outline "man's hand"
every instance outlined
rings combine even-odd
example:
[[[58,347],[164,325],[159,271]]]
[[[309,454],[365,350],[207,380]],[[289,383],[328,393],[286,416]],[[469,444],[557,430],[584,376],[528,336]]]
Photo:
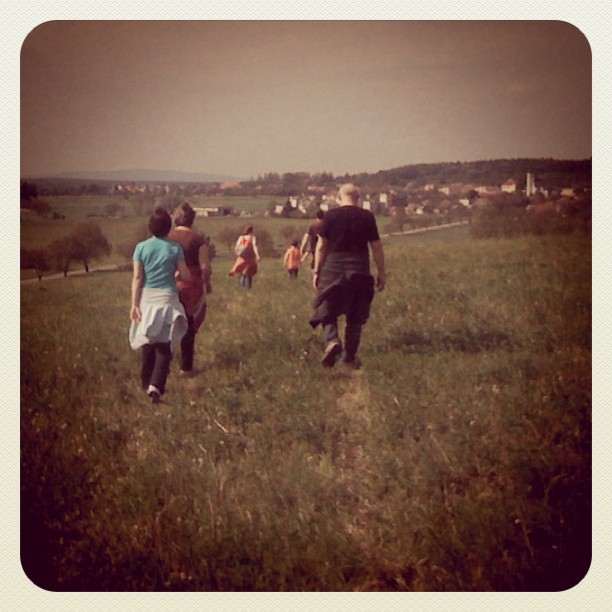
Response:
[[[379,273],[377,280],[376,287],[378,291],[382,291],[385,288],[386,284],[386,277],[384,271],[383,273]]]
[[[314,289],[318,289],[319,281],[319,274],[316,272],[313,273],[312,284]]]

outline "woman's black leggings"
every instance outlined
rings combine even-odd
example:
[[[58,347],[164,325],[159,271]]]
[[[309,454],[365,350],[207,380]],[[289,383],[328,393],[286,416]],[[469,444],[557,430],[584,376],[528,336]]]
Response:
[[[195,337],[196,333],[193,328],[193,317],[189,316],[187,317],[188,325],[188,329],[187,331],[181,340],[181,370],[185,371],[189,371],[193,370]]]
[[[165,386],[170,367],[172,356],[170,343],[155,343],[142,346],[142,357],[141,380],[143,389],[146,390],[150,384],[158,388],[162,395],[165,391]]]

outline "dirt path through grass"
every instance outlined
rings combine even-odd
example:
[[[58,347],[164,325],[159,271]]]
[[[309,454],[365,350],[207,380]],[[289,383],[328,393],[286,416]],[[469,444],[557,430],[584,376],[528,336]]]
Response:
[[[364,548],[364,553],[371,544],[370,540],[371,534],[368,527],[372,517],[376,512],[377,499],[373,492],[373,484],[376,478],[376,470],[370,459],[370,439],[369,435],[374,417],[372,412],[369,386],[363,370],[355,370],[349,374],[343,383],[343,392],[337,399],[336,406],[339,421],[342,425],[337,447],[338,451],[337,462],[338,474],[346,490],[357,498],[356,511],[351,517],[351,521],[346,525],[347,533]]]

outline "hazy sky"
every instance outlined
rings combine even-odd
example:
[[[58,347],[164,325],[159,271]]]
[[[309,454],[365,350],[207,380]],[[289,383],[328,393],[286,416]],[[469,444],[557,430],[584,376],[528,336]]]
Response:
[[[266,172],[370,172],[413,163],[525,157],[584,158],[591,157],[591,55],[588,40],[574,26],[558,21],[57,21],[38,26],[24,41],[21,58],[21,175],[31,177],[68,171],[142,168],[214,173],[250,177]]]

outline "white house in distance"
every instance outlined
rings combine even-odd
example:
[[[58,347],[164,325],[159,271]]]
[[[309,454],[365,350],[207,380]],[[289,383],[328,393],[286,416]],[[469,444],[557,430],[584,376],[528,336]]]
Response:
[[[501,187],[502,192],[509,193],[515,193],[517,189],[517,185],[515,181],[513,179],[509,179],[502,184]]]
[[[222,214],[219,207],[193,207],[194,211],[197,217],[203,217],[218,216]]]
[[[482,196],[488,196],[497,195],[502,192],[498,187],[485,185],[475,186],[475,191]]]
[[[443,185],[438,188],[438,191],[448,196],[455,195],[460,193],[465,190],[465,186],[460,183],[450,183],[452,184]]]

